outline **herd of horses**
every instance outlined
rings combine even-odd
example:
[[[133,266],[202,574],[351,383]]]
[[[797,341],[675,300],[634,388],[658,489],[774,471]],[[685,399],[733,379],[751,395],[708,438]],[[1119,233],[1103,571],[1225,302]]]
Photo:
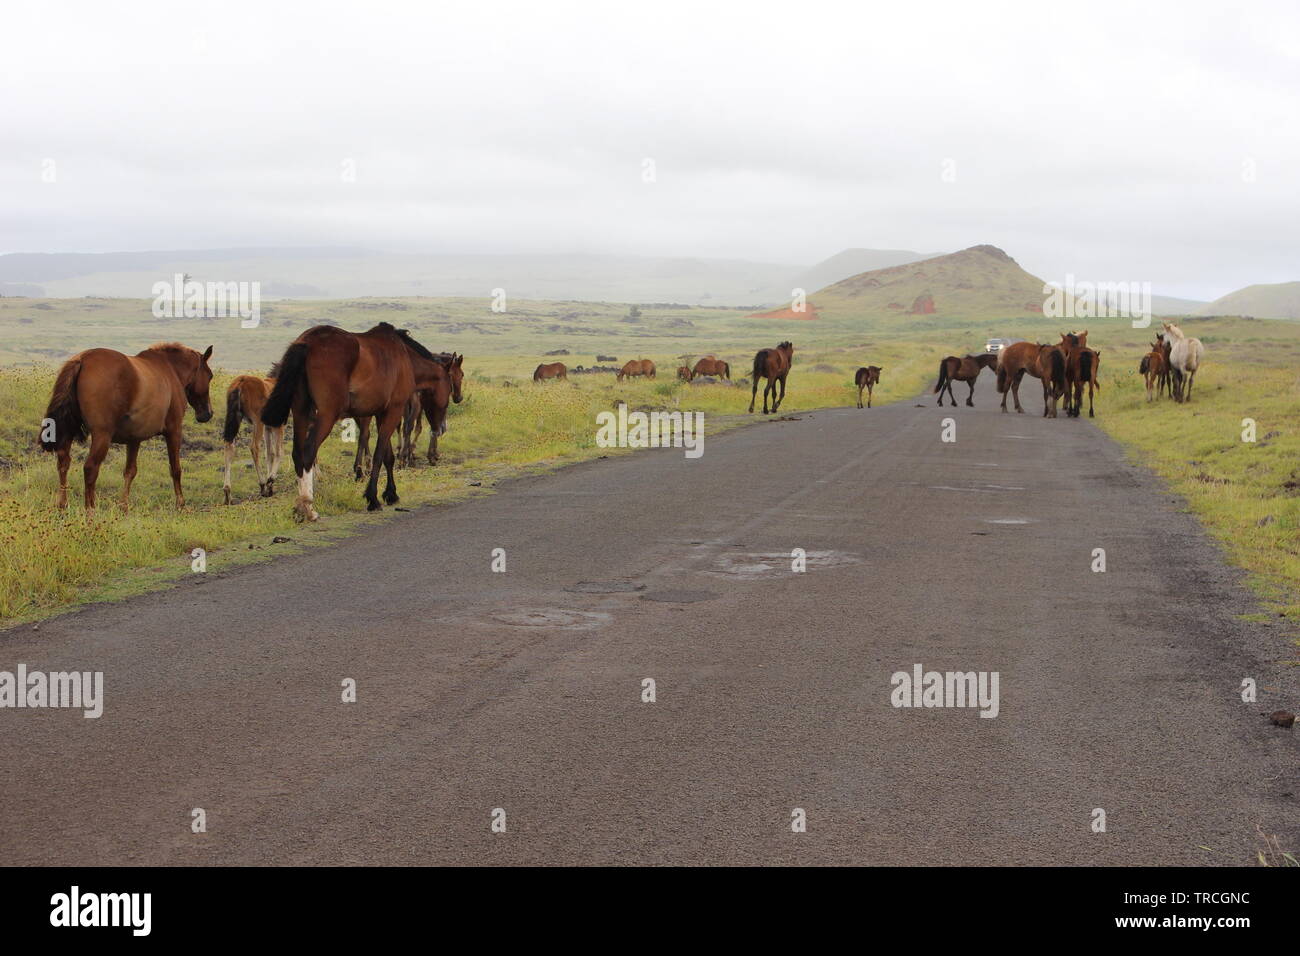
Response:
[[[434,353],[386,321],[357,334],[332,326],[315,326],[298,335],[266,376],[239,375],[227,387],[223,497],[229,505],[235,441],[244,422],[252,425],[252,458],[261,496],[271,497],[283,454],[285,424],[293,422],[292,460],[297,481],[296,517],[315,521],[314,488],[318,452],[337,422],[351,417],[359,429],[353,477],[369,477],[363,494],[370,511],[382,509],[378,485],[381,468],[387,476],[382,503],[398,503],[394,465],[410,465],[425,420],[430,430],[427,462],[438,462],[437,438],[445,433],[449,404],[462,401],[463,354]],[[38,444],[56,456],[58,475],[57,507],[66,508],[72,444],[90,440],[83,470],[86,514],[95,511],[97,475],[111,444],[126,445],[121,507],[126,512],[141,442],[162,435],[166,445],[177,507],[184,507],[180,457],[184,411],[189,405],[200,423],[210,421],[211,345],[202,353],[174,342],[157,344],[133,356],[97,347],[74,355],[58,370]],[[973,406],[974,384],[983,368],[994,368],[1003,413],[1010,394],[1017,412],[1024,412],[1017,393],[1026,374],[1039,380],[1043,388],[1045,417],[1055,417],[1062,397],[1069,417],[1080,416],[1085,385],[1091,418],[1101,351],[1088,348],[1086,331],[1063,333],[1057,345],[1017,342],[996,353],[943,358],[933,392],[957,405],[952,383],[968,383],[967,406]],[[1138,369],[1146,378],[1148,401],[1166,391],[1178,402],[1187,401],[1205,348],[1168,321]],[[774,415],[784,400],[794,345],[784,341],[754,354],[749,414],[754,412],[760,379],[764,382],[762,412]],[[702,375],[731,380],[730,364],[711,355],[677,371],[687,383]],[[872,389],[880,382],[881,366],[858,367],[854,377],[858,408],[871,407]],[[657,375],[652,360],[629,360],[617,373],[618,380]],[[534,382],[568,378],[565,364],[559,362],[537,366]],[[372,424],[376,432],[375,454],[368,453]]]
[[[942,407],[946,393],[955,408],[957,402],[952,390],[954,382],[966,382],[970,388],[965,405],[973,407],[974,384],[983,368],[994,369],[1003,413],[1007,412],[1007,396],[1011,395],[1016,412],[1024,413],[1019,398],[1019,386],[1026,375],[1038,379],[1042,385],[1045,417],[1056,418],[1062,397],[1068,417],[1080,417],[1082,409],[1083,389],[1088,388],[1088,417],[1094,417],[1094,394],[1100,387],[1097,377],[1100,365],[1100,351],[1087,347],[1088,331],[1063,333],[1057,345],[1017,341],[995,353],[945,357],[941,362],[933,391]],[[1199,339],[1187,337],[1176,324],[1163,322],[1164,332],[1158,333],[1149,353],[1142,358],[1138,370],[1145,378],[1148,402],[1166,391],[1177,402],[1190,401],[1193,381],[1205,350]]]

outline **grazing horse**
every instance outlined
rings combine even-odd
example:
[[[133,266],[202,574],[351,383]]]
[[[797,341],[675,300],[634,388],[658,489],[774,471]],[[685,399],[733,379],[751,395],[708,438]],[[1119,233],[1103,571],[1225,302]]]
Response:
[[[973,393],[975,383],[981,371],[985,368],[995,368],[997,363],[997,353],[982,353],[977,355],[968,355],[963,358],[948,356],[941,361],[938,374],[938,380],[932,392],[939,394],[938,405],[943,406],[943,394],[945,390],[952,401],[952,406],[956,407],[957,403],[952,391],[953,381],[967,382],[970,387],[966,405],[974,408]]]
[[[567,366],[561,362],[547,364],[539,364],[533,373],[533,382],[539,382],[554,378],[561,380],[567,380]]]
[[[863,408],[862,395],[864,387],[867,393],[867,408],[871,407],[872,392],[874,385],[879,383],[882,367],[871,366],[857,368],[854,382],[858,390],[857,399],[857,408]]]
[[[61,366],[48,404],[39,440],[44,451],[56,453],[59,482],[56,504],[61,510],[67,506],[67,476],[72,442],[84,442],[89,432],[90,445],[83,471],[85,508],[88,516],[96,509],[96,478],[111,443],[126,444],[127,453],[120,507],[127,512],[130,488],[137,471],[138,450],[141,442],[162,434],[166,443],[177,508],[182,508],[180,449],[185,408],[188,403],[200,424],[212,418],[209,390],[212,374],[208,362],[213,350],[210,345],[203,354],[176,343],[159,343],[131,357],[110,349],[94,348],[75,355]]]
[[[1186,337],[1179,326],[1164,321],[1166,342],[1170,342],[1169,365],[1172,376],[1172,394],[1175,401],[1179,403],[1190,401],[1194,376],[1199,368],[1204,351],[1204,347],[1199,339]]]
[[[621,382],[627,377],[644,376],[653,380],[656,376],[656,367],[653,361],[646,359],[644,360],[628,360],[616,375],[617,380]]]
[[[439,459],[436,440],[447,431],[446,418],[449,402],[462,402],[463,356],[455,353],[437,353],[435,357],[443,370],[432,387],[418,390],[407,403],[403,411],[396,463],[398,467],[410,467],[414,457],[414,443],[419,437],[423,428],[422,414],[428,420],[431,430],[427,459],[430,465],[436,464]],[[370,463],[369,436],[372,417],[366,417],[358,423],[358,447],[353,466],[355,480],[361,480]]]
[[[697,361],[691,373],[692,378],[703,375],[718,377],[730,381],[730,368],[728,363],[713,356],[706,356]]]
[[[447,430],[446,420],[450,403],[460,404],[463,398],[463,355],[455,353],[440,353],[437,357],[445,372],[433,387],[418,391],[419,409],[412,415],[409,404],[403,421],[400,459],[407,467],[412,463],[415,442],[419,437],[423,427],[423,421],[427,420],[430,430],[430,437],[425,459],[429,465],[435,465],[440,457],[437,450],[437,441]],[[423,419],[418,413],[423,410]]]
[[[1167,386],[1169,377],[1167,358],[1162,337],[1157,335],[1157,340],[1152,345],[1151,351],[1140,360],[1139,372],[1144,375],[1148,402],[1152,401],[1163,393]]]
[[[1065,354],[1059,346],[1037,344],[1030,342],[1017,342],[997,352],[997,387],[1002,396],[1001,409],[1005,414],[1007,393],[1012,395],[1017,413],[1024,413],[1018,397],[1019,384],[1026,373],[1042,381],[1044,396],[1044,417],[1057,417],[1057,402],[1065,392]]]
[[[678,367],[677,372],[677,376],[680,381],[691,382],[693,377],[691,370],[688,366],[683,365]]]
[[[784,397],[786,388],[786,380],[791,367],[794,347],[790,341],[783,341],[777,347],[758,350],[752,362],[753,380],[749,413],[753,413],[757,392],[757,386],[759,378],[767,378],[763,396],[763,413],[768,414],[768,394],[772,395],[771,413],[775,413]],[[780,385],[780,398],[777,397],[777,385],[778,381]]]
[[[390,438],[415,390],[433,387],[444,368],[426,347],[384,321],[364,333],[352,333],[333,326],[316,326],[302,333],[287,349],[280,364],[280,373],[262,414],[263,424],[281,427],[292,414],[294,428],[292,456],[298,481],[298,497],[295,503],[295,516],[312,522],[319,517],[314,508],[314,470],[319,449],[339,419],[350,417],[356,420],[375,415],[377,423],[376,450],[372,460],[370,477],[364,495],[369,511],[381,510],[377,489],[380,466],[388,470],[383,502],[392,505],[399,501],[393,474],[394,454]]]
[[[283,428],[269,428],[261,423],[261,412],[275,383],[276,371],[274,367],[268,377],[241,375],[232,380],[226,392],[227,411],[223,434],[225,445],[223,492],[225,505],[231,504],[231,469],[235,454],[234,442],[244,421],[252,425],[251,451],[260,494],[264,497],[272,497],[283,451]],[[264,444],[269,467],[264,478],[262,469],[261,455]]]

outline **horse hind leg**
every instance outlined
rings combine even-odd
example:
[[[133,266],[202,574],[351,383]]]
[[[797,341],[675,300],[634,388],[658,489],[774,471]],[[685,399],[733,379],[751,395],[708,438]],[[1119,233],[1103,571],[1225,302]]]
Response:
[[[756,373],[752,384],[751,397],[751,401],[748,408],[748,413],[753,414],[757,393],[757,385],[759,377]],[[766,400],[766,389],[764,394]]]
[[[225,442],[224,451],[223,484],[223,492],[224,502],[227,506],[231,504],[231,472],[233,460],[235,456],[235,449],[234,442]]]
[[[973,399],[973,395],[975,384],[975,380],[973,379],[968,382],[969,392],[968,397],[965,404],[969,407],[974,407]]]
[[[92,432],[90,448],[83,467],[84,489],[84,505],[88,516],[93,513],[96,507],[96,486],[98,474],[103,461],[107,454],[110,442],[109,435],[103,432]]]
[[[123,485],[120,503],[123,514],[129,513],[129,496],[131,485],[137,473],[137,461],[140,441],[127,442],[127,451],[126,462],[123,475]]]

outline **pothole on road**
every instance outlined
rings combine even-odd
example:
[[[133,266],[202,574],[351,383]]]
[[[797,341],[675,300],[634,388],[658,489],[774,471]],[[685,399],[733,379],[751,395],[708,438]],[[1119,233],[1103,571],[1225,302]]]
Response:
[[[519,608],[510,611],[498,612],[491,615],[493,619],[512,626],[575,629],[592,629],[608,623],[611,619],[611,615],[599,612],[589,612],[558,608]]]
[[[790,552],[735,553],[718,556],[716,569],[703,571],[705,573],[745,579],[756,579],[775,573],[793,573],[792,563],[794,559]],[[864,560],[861,556],[845,552],[822,550],[805,552],[806,571],[820,570],[861,564]]]

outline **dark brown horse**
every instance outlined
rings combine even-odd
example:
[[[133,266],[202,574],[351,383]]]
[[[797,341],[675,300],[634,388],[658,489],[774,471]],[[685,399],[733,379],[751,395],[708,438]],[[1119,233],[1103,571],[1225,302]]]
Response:
[[[223,490],[225,504],[231,504],[231,469],[235,454],[234,442],[244,421],[252,425],[251,451],[260,494],[264,497],[272,496],[283,452],[283,427],[275,428],[264,426],[261,420],[261,412],[275,384],[275,378],[241,374],[231,381],[226,393],[227,411],[223,434],[225,449]],[[264,479],[261,462],[261,452],[264,443],[269,468]]]
[[[624,378],[642,376],[652,379],[656,378],[656,367],[653,361],[647,359],[643,360],[628,360],[616,375],[617,380],[621,382]]]
[[[201,353],[176,343],[163,343],[152,346],[132,357],[113,350],[97,348],[79,353],[65,363],[58,373],[39,436],[43,450],[56,453],[59,481],[56,505],[63,509],[67,503],[67,473],[72,442],[84,442],[89,432],[90,446],[84,466],[84,502],[88,516],[96,507],[95,487],[100,467],[111,444],[125,444],[127,451],[121,506],[127,512],[130,488],[137,471],[138,450],[141,442],[162,434],[166,443],[177,508],[185,506],[181,486],[180,449],[185,408],[188,403],[200,424],[212,418],[209,391],[212,374],[208,364],[212,347]]]
[[[691,378],[704,375],[730,380],[730,368],[728,363],[713,356],[706,356],[697,361],[691,373]]]
[[[683,365],[678,367],[677,372],[677,376],[680,381],[691,382],[693,376],[691,370],[688,366]]]
[[[1065,393],[1065,355],[1061,347],[1027,342],[1017,342],[997,352],[997,390],[1002,394],[1001,411],[1007,412],[1006,401],[1008,393],[1012,395],[1017,413],[1024,413],[1018,397],[1019,385],[1026,373],[1039,379],[1043,385],[1045,417],[1057,417],[1057,402]]]
[[[759,350],[754,357],[751,402],[747,412],[753,413],[757,392],[757,385],[760,378],[767,379],[763,394],[763,413],[768,414],[768,394],[772,395],[771,413],[775,413],[784,397],[786,388],[786,380],[791,367],[794,348],[791,342],[785,341],[773,348]],[[780,385],[780,398],[777,397],[777,385],[778,381]]]
[[[549,364],[539,364],[535,370],[533,377],[533,382],[539,382],[553,378],[561,380],[567,380],[567,366],[563,363],[557,362]]]
[[[394,454],[391,437],[416,389],[433,387],[444,368],[426,347],[384,321],[364,333],[351,333],[330,325],[309,328],[288,347],[280,364],[280,374],[261,417],[266,426],[281,426],[292,413],[294,428],[292,455],[300,489],[294,512],[301,519],[315,521],[313,475],[319,449],[339,419],[375,416],[377,423],[376,450],[372,460],[370,478],[364,493],[370,511],[382,509],[376,489],[381,465],[388,471],[383,501],[391,506],[399,501],[393,474]]]
[[[1065,406],[1068,417],[1080,417],[1083,385],[1088,384],[1090,417],[1094,417],[1093,406],[1093,392],[1100,387],[1096,377],[1099,366],[1099,352],[1087,347],[1088,331],[1063,333],[1058,347],[1066,356],[1066,375]]]
[[[872,366],[858,368],[855,374],[855,384],[858,390],[857,401],[857,408],[863,408],[862,395],[864,387],[867,393],[867,408],[871,407],[872,392],[874,385],[879,383],[882,367]]]
[[[397,453],[397,467],[409,467],[413,464],[415,442],[419,437],[426,419],[431,430],[427,458],[428,464],[433,465],[438,462],[437,439],[447,431],[446,420],[449,404],[462,402],[463,356],[455,353],[437,353],[435,357],[444,370],[432,388],[419,389],[407,403],[403,413],[400,444]],[[359,423],[358,449],[354,464],[354,475],[357,481],[363,477],[362,462],[369,461],[369,435],[371,418]]]
[[[982,353],[977,355],[968,355],[963,358],[948,356],[941,361],[938,374],[938,379],[933,391],[939,395],[938,405],[942,406],[945,389],[954,407],[958,404],[952,391],[952,382],[957,381],[966,382],[970,386],[966,405],[974,408],[973,393],[975,383],[983,368],[995,368],[997,363],[997,353]]]

